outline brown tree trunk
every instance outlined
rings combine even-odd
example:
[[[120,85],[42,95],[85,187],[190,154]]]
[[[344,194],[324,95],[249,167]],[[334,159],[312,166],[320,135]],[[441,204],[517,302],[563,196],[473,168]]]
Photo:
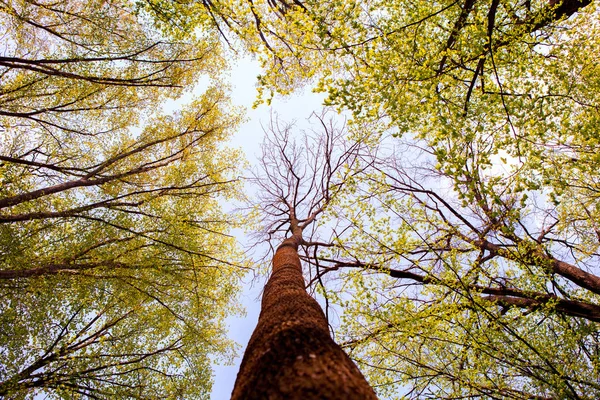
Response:
[[[261,312],[258,323],[249,342],[243,358],[232,395],[232,400],[249,399],[292,399],[304,400],[317,399],[321,400],[376,399],[376,395],[356,366],[338,345],[331,338],[325,316],[319,304],[306,292],[301,265],[297,250],[302,237],[296,234],[283,242],[278,248],[273,259],[272,274],[264,289]]]

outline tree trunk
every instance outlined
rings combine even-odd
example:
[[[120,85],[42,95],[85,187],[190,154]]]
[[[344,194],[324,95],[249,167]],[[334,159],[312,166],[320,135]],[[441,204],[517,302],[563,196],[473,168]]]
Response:
[[[264,289],[261,312],[258,323],[249,342],[243,358],[232,395],[232,400],[249,399],[292,399],[304,400],[317,399],[321,400],[376,399],[376,395],[356,366],[338,345],[331,338],[325,316],[319,304],[306,291],[300,261],[297,250],[302,237],[296,234],[284,241],[278,248],[273,259],[272,274]]]

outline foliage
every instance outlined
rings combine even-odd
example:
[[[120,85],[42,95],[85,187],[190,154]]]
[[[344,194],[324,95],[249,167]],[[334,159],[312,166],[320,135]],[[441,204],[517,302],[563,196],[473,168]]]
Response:
[[[350,269],[329,282],[329,293],[352,293],[352,300],[341,294],[337,298],[345,313],[340,331],[347,348],[369,374],[373,384],[382,386],[381,392],[393,396],[452,398],[462,396],[512,398],[595,398],[597,393],[599,303],[596,266],[598,255],[568,231],[559,227],[564,221],[556,206],[541,192],[525,191],[518,196],[510,192],[518,173],[466,167],[458,178],[446,175],[433,168],[436,156],[418,150],[414,142],[392,148],[394,155],[374,163],[367,182],[357,184],[353,195],[335,205],[336,219],[347,221],[346,234],[334,237],[338,248],[324,253],[318,261],[323,275]],[[334,290],[341,285],[345,290]]]
[[[239,111],[231,106],[217,79],[202,96],[171,116],[158,113],[167,98],[176,98],[205,72],[215,76],[224,66],[215,30],[194,34],[154,23],[149,13],[132,3],[107,1],[2,2],[3,55],[0,59],[0,131],[0,326],[0,395],[10,398],[32,398],[40,391],[53,398],[206,398],[211,389],[210,364],[215,358],[230,359],[232,344],[226,339],[223,321],[228,314],[240,311],[236,305],[237,279],[242,273],[242,258],[229,231],[243,221],[222,211],[222,200],[239,196],[238,172],[240,152],[224,148],[221,144],[240,122]]]
[[[230,19],[256,33],[249,46],[262,52],[265,69],[262,89],[285,94],[310,81],[329,94],[329,104],[351,111],[353,138],[371,144],[371,153],[362,155],[362,164],[323,210],[320,242],[305,243],[305,260],[313,265],[311,284],[324,283],[325,293],[344,308],[344,318],[338,334],[376,387],[389,397],[478,398],[595,398],[599,397],[598,371],[600,283],[598,264],[598,108],[599,13],[597,3],[585,1],[464,1],[358,2],[346,0],[318,2],[252,2],[255,14],[237,10]]]

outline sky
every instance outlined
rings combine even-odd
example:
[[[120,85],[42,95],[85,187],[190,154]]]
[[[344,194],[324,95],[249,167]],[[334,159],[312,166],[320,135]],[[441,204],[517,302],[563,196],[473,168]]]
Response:
[[[295,121],[299,130],[305,124],[307,119],[313,111],[320,111],[325,95],[312,93],[309,89],[299,92],[288,98],[275,98],[270,106],[262,105],[253,110],[252,105],[257,97],[256,86],[256,78],[260,73],[259,63],[248,57],[240,60],[232,69],[230,78],[232,103],[246,108],[246,121],[234,135],[228,146],[242,148],[250,165],[255,165],[257,159],[260,155],[260,145],[264,134],[261,124],[267,127],[272,112],[276,113],[281,121],[290,122]],[[228,318],[229,332],[229,337],[237,342],[240,346],[234,364],[230,366],[213,366],[215,371],[213,390],[211,396],[211,400],[222,400],[230,398],[234,383],[245,347],[257,323],[260,310],[260,297],[266,277],[259,277],[255,279],[249,274],[245,280],[243,292],[240,299],[247,312],[244,317]],[[250,244],[247,237],[240,233],[237,238],[244,247]],[[259,255],[261,249],[257,249],[255,253]],[[247,191],[252,191],[252,187],[247,187]]]

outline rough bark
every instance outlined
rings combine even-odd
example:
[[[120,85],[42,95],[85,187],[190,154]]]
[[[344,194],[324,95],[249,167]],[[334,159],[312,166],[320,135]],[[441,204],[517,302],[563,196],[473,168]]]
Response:
[[[278,248],[273,259],[272,274],[265,287],[263,297],[260,317],[244,355],[232,395],[232,400],[251,399],[329,400],[368,399],[376,399],[376,395],[356,366],[338,345],[331,339],[326,318],[319,304],[306,292],[300,261],[297,250],[302,237],[295,235],[283,242]]]

